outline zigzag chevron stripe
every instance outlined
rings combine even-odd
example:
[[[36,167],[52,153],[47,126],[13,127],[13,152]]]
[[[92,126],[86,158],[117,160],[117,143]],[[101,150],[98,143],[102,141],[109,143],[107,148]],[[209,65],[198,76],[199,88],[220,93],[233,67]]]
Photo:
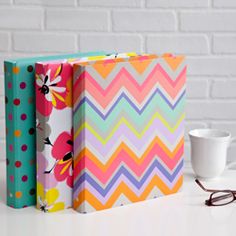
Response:
[[[79,135],[74,137],[74,144],[79,147],[84,144],[83,141],[83,140],[86,135],[86,142],[85,144],[89,144],[93,147],[100,153],[105,149],[108,153],[112,147],[117,143],[117,140],[123,140],[123,138],[127,138],[130,142],[134,148],[139,149],[143,147],[146,143],[149,137],[153,137],[158,136],[165,140],[165,143],[172,144],[183,134],[184,122],[181,122],[174,133],[170,133],[166,127],[157,119],[155,119],[148,129],[141,133],[136,133],[125,125],[119,125],[118,123],[118,128],[114,126],[114,130],[105,138],[103,138],[93,130],[86,127]],[[75,153],[77,153],[77,149],[75,149]]]
[[[182,160],[179,158],[182,154],[183,150],[183,146],[181,146],[178,153],[177,152],[177,157],[171,162],[175,164],[173,169],[169,169],[169,166],[165,164],[162,160],[157,154],[153,158],[151,154],[140,165],[135,162],[135,160],[130,159],[130,158],[126,152],[120,152],[118,156],[117,155],[117,160],[115,159],[114,163],[111,164],[111,166],[107,167],[105,171],[104,170],[106,166],[103,165],[103,169],[100,169],[86,154],[78,163],[75,167],[76,171],[74,177],[74,182],[76,183],[80,177],[84,172],[88,173],[95,179],[102,185],[106,184],[122,166],[123,167],[125,168],[137,179],[141,178],[145,173],[146,170],[150,168],[154,161],[158,160],[158,161],[162,166],[169,174],[173,174],[173,172],[175,172],[177,167]],[[85,163],[86,161],[86,165],[85,167]]]
[[[140,109],[134,104],[126,94],[122,94],[116,101],[105,115],[96,107],[94,105],[87,97],[84,97],[75,109],[74,112],[76,113],[78,110],[81,114],[81,111],[79,111],[81,106],[85,103],[91,107],[100,117],[104,120],[114,111],[121,101],[121,100],[125,100],[125,103],[129,106],[134,110],[135,110],[137,114],[142,114],[145,110],[149,104],[153,102],[152,100],[157,101],[151,106],[155,106],[156,104],[165,103],[160,100],[160,101],[157,100],[161,97],[157,96],[156,98],[156,93],[157,95],[158,93],[168,106],[170,111],[169,113],[173,112],[173,111],[178,105],[181,101],[185,94],[185,91],[184,91],[174,105],[173,105],[167,100],[166,99],[158,88],[157,89],[153,95],[153,97],[150,97],[150,98],[144,106]],[[164,108],[163,110],[168,110]],[[160,105],[163,106],[163,104]]]
[[[144,178],[140,181],[135,180],[130,173],[123,168],[114,176],[117,178],[112,179],[106,187],[105,189],[104,189],[91,178],[89,174],[85,173],[85,174],[81,176],[80,182],[77,182],[78,187],[76,192],[75,192],[73,197],[76,198],[83,189],[81,186],[85,185],[85,188],[90,190],[101,202],[105,203],[110,198],[112,194],[115,190],[120,184],[122,182],[126,183],[129,187],[131,189],[132,189],[137,196],[140,196],[141,194],[150,182],[154,176],[158,176],[159,177],[164,181],[165,181],[167,187],[169,188],[173,188],[173,187],[176,183],[176,182],[182,174],[182,167],[183,165],[179,166],[178,165],[178,169],[176,173],[174,173],[174,177],[172,181],[170,182],[158,167],[156,166],[147,171]]]
[[[124,98],[129,97],[129,101],[130,99],[136,107],[140,110],[148,103],[149,106],[152,98],[153,100],[154,96],[159,96],[162,102],[168,103],[166,105],[172,104],[171,108],[173,108],[173,105],[179,106],[176,104],[179,100],[181,96],[183,96],[184,91],[185,93],[186,88],[185,86],[180,90],[178,94],[174,99],[170,98],[168,94],[159,87],[158,86],[154,86],[156,87],[153,87],[148,96],[145,97],[145,98],[140,104],[135,101],[130,94],[125,88],[121,88],[117,94],[112,99],[106,107],[106,108],[101,107],[100,105],[89,93],[85,92],[83,98],[80,99],[80,101],[85,97],[99,110],[101,110],[103,114],[107,113],[113,106],[114,103],[118,100],[120,96],[122,96],[126,95],[126,97],[122,97],[122,100],[126,101],[125,100]],[[168,101],[169,101],[169,103],[165,102]]]
[[[137,176],[141,175],[143,171],[153,159],[157,155],[170,170],[173,170],[178,162],[182,156],[184,148],[184,142],[183,137],[181,140],[173,151],[170,151],[166,145],[159,139],[155,138],[150,144],[146,151],[141,156],[137,156],[126,144],[122,143],[120,145],[113,154],[110,158],[105,164],[87,149],[83,149],[75,158],[74,164],[75,168],[74,173],[74,179],[76,179],[80,172],[85,168],[93,169],[93,173],[96,173],[96,167],[104,173],[109,171],[109,169],[114,170],[121,162],[125,164],[130,167]],[[103,182],[103,178],[101,175],[100,181]],[[99,175],[98,171],[97,175]]]
[[[122,63],[116,63],[116,66],[114,70],[111,70],[107,77],[104,79],[93,66],[89,66],[87,67],[86,68],[86,72],[87,72],[94,78],[95,78],[98,83],[103,89],[107,88],[113,79],[122,68],[124,64]],[[128,72],[132,75],[139,84],[142,84],[156,65],[156,60],[153,60],[149,62],[149,64],[144,71],[143,70],[141,74],[139,71],[137,71],[135,67],[129,63],[126,63],[125,67]],[[186,65],[185,63],[181,63],[176,69],[176,70],[171,69],[165,60],[159,59],[159,63],[163,69],[169,76],[169,77],[172,81],[176,80],[177,77],[184,68]],[[74,75],[76,79],[77,78],[79,77],[85,67],[80,67],[80,69],[78,69],[79,65],[75,69]],[[104,63],[105,67],[107,66]]]
[[[103,188],[105,188],[112,178],[117,175],[118,172],[120,172],[120,168],[125,168],[127,172],[129,172],[137,181],[141,181],[141,180],[145,175],[148,169],[150,169],[154,162],[155,165],[156,160],[159,162],[163,169],[165,169],[169,174],[169,176],[172,176],[183,160],[181,159],[175,164],[175,168],[171,171],[165,164],[157,155],[153,159],[147,166],[139,168],[138,166],[139,170],[140,176],[137,176],[135,172],[127,165],[125,163],[121,163],[113,169],[109,168],[108,171],[107,171],[103,173],[100,169],[97,173],[98,168],[96,167],[95,171],[88,168],[84,168],[74,180],[75,184],[84,173],[86,173],[99,185]],[[174,181],[170,182],[170,180],[159,170],[158,169],[159,176],[164,180],[165,180],[168,186],[172,186],[174,183]],[[105,176],[104,177],[100,175],[96,175],[99,173]],[[92,166],[91,164],[90,167]],[[114,171],[112,172],[109,171]]]
[[[117,149],[123,143],[127,144],[127,146],[129,146],[135,154],[137,156],[142,156],[142,155],[149,146],[153,139],[155,139],[156,136],[154,135],[148,139],[147,142],[140,147],[136,148],[138,147],[133,146],[133,145],[128,138],[122,137],[121,137],[115,142],[114,146],[109,148],[109,150],[107,150],[107,152],[103,150],[100,150],[100,152],[91,144],[85,141],[84,140],[80,147],[80,149],[76,149],[78,150],[73,154],[76,156],[79,154],[82,149],[87,148],[91,152],[96,155],[100,157],[101,161],[102,160],[105,164]],[[170,145],[170,144],[163,139],[163,137],[160,137],[165,145],[169,147],[171,149],[169,150],[174,150],[177,144],[179,143],[183,136],[183,132],[176,141],[176,142]]]
[[[154,161],[150,167],[144,172],[144,177],[140,179],[142,180],[138,180],[123,166],[120,167],[120,168],[112,178],[106,183],[106,187],[104,188],[97,183],[87,172],[82,174],[75,183],[75,187],[76,189],[85,181],[86,181],[98,191],[102,196],[106,196],[112,187],[117,181],[121,176],[125,176],[132,184],[136,189],[141,189],[141,188],[152,173],[155,169],[158,169],[165,177],[169,181],[167,182],[172,183],[175,179],[179,172],[182,170],[183,166],[183,160],[180,162],[173,174],[171,174],[164,168],[163,167],[158,160],[154,160]],[[157,174],[155,171],[155,175]]]
[[[134,101],[138,104],[143,102],[143,101],[147,99],[147,96],[151,96],[148,94],[151,94],[151,90],[153,90],[153,88],[159,88],[166,97],[168,97],[168,100],[172,101],[172,104],[175,101],[178,95],[184,86],[180,87],[178,91],[175,92],[175,96],[171,96],[171,94],[166,91],[159,83],[155,83],[157,84],[153,84],[151,88],[148,89],[150,90],[149,92],[142,100],[138,102],[131,92],[125,87],[120,87],[117,91],[115,95],[115,96],[121,92],[119,91],[125,91],[132,99]],[[104,109],[105,106],[100,105],[100,101],[95,99],[98,99],[92,95],[94,94],[92,94],[87,91],[85,91],[87,95],[88,94],[91,97],[96,101],[97,101],[100,106]],[[84,92],[77,100],[77,102],[75,99],[75,105],[83,98],[84,94]],[[111,99],[107,105],[109,105],[110,101],[114,98],[114,96],[109,99]]]
[[[168,55],[161,57],[145,55],[129,58],[122,58],[74,65],[73,119],[74,135],[74,173],[73,206],[77,211],[84,212],[104,209],[132,202],[140,201],[157,196],[170,194],[179,191],[183,181],[184,124],[185,113],[184,109],[186,73],[186,66],[182,56],[175,57]]]
[[[184,112],[180,118],[179,118],[175,124],[171,125],[158,113],[154,113],[152,117],[151,115],[148,121],[144,122],[142,126],[136,126],[134,122],[133,123],[131,118],[131,122],[121,115],[122,116],[117,116],[117,118],[110,127],[114,127],[110,130],[109,127],[105,127],[108,129],[103,129],[102,131],[100,127],[106,122],[95,124],[95,123],[90,121],[90,120],[87,116],[86,118],[87,122],[82,123],[78,124],[78,127],[74,127],[75,131],[74,136],[75,139],[86,129],[90,132],[102,142],[104,142],[104,140],[109,140],[112,134],[116,135],[115,134],[120,127],[123,126],[121,127],[127,126],[125,127],[129,128],[124,130],[130,130],[137,138],[141,139],[148,130],[156,124],[160,124],[163,128],[161,128],[165,133],[169,133],[169,135],[172,135],[178,128],[180,125],[182,128],[182,124],[184,121],[185,116]],[[124,136],[128,133],[123,133]],[[156,130],[155,126],[153,130]]]
[[[139,103],[143,101],[152,88],[158,84],[174,99],[174,98],[178,93],[185,83],[186,77],[186,66],[175,81],[172,81],[166,73],[159,64],[158,64],[149,75],[142,85],[139,85],[135,79],[124,68],[121,69],[114,79],[104,91],[87,72],[82,73],[75,83],[74,85],[77,92],[73,99],[74,99],[74,104],[78,103],[80,99],[77,99],[82,95],[85,90],[91,94],[94,98],[103,108],[107,106],[112,99],[118,92],[120,88],[125,87],[130,93],[135,100]]]
[[[98,132],[100,131],[96,129],[87,122],[81,123],[77,130],[76,129],[74,136],[75,140],[84,129],[88,129],[95,137],[103,143],[106,143],[111,137],[111,136],[115,135],[116,131],[121,127],[119,126],[126,126],[137,138],[141,139],[150,127],[155,128],[152,126],[159,124],[155,121],[161,122],[159,123],[166,128],[169,132],[173,134],[183,122],[185,115],[186,114],[182,114],[182,115],[173,126],[170,126],[166,120],[158,113],[155,113],[146,124],[141,127],[144,128],[140,131],[137,131],[133,124],[127,121],[126,117],[122,117],[118,120],[116,122],[111,130],[107,133],[103,131],[104,132]],[[106,138],[100,136],[106,136]],[[163,128],[160,129],[163,130]],[[122,133],[125,134],[127,133]],[[107,141],[102,141],[105,140]]]
[[[107,209],[112,207],[121,194],[123,194],[132,202],[142,201],[148,198],[149,193],[151,192],[154,187],[158,187],[158,189],[160,189],[164,195],[168,195],[174,193],[175,193],[179,190],[182,185],[183,180],[183,176],[180,176],[178,180],[171,190],[158,176],[155,175],[146,188],[139,197],[133,191],[133,190],[128,187],[126,183],[122,182],[121,183],[116,189],[112,195],[109,199],[105,204],[103,204],[92,194],[86,189],[83,189],[78,196],[74,199],[73,206],[76,210],[82,204],[84,200],[84,196],[86,196],[86,201],[97,210]]]
[[[100,183],[89,171],[84,171],[78,180],[76,180],[76,184],[74,184],[78,186],[74,192],[73,196],[75,199],[84,188],[88,189],[95,194],[96,197],[104,200],[109,198],[121,181],[125,182],[129,187],[133,189],[137,196],[141,194],[141,193],[146,187],[152,178],[156,175],[160,177],[166,184],[171,190],[176,183],[176,182],[183,173],[183,160],[181,160],[177,166],[172,174],[167,175],[162,171],[166,168],[160,164],[160,170],[156,158],[153,162],[144,173],[141,178],[135,179],[131,171],[123,166],[122,166],[116,171],[110,180],[105,185]]]
[[[74,113],[74,122],[75,124],[74,129],[77,130],[79,125],[83,122],[84,118],[84,112],[86,108],[86,118],[93,122],[95,124],[99,124],[99,127],[103,127],[106,131],[110,126],[112,126],[115,120],[119,120],[119,116],[123,115],[125,117],[130,119],[135,124],[137,124],[136,127],[138,130],[137,126],[142,126],[149,121],[150,117],[153,117],[154,114],[162,117],[170,124],[175,124],[184,111],[184,102],[183,97],[180,101],[177,107],[175,107],[175,110],[170,109],[166,104],[166,103],[161,100],[163,98],[154,97],[152,101],[146,107],[139,115],[130,105],[126,100],[122,100],[108,113],[104,115],[99,110],[96,106],[92,107],[85,102],[80,108],[77,112]]]
[[[85,97],[82,99],[80,104],[76,107],[74,112],[80,114],[85,108],[85,103],[89,110],[91,110],[91,109],[95,112],[104,120],[105,120],[113,113],[117,113],[117,110],[120,110],[121,107],[128,107],[124,110],[129,110],[131,109],[136,112],[137,115],[142,115],[147,110],[154,109],[158,107],[160,109],[168,115],[173,113],[175,117],[178,112],[183,109],[183,98],[185,94],[185,89],[178,99],[174,105],[170,104],[162,95],[158,88],[147,101],[143,106],[142,108],[137,107],[130,99],[127,95],[122,93],[117,99],[114,104],[111,105],[108,110],[104,111],[102,111],[96,106],[94,104],[89,98]]]
[[[116,117],[112,116],[111,118],[107,120],[109,123],[105,121],[100,119],[101,122],[95,122],[99,120],[97,116],[94,120],[94,117],[86,116],[86,123],[90,125],[89,126],[93,127],[94,130],[102,136],[108,136],[108,135],[110,128],[116,126],[116,124],[122,120],[129,124],[139,133],[141,133],[144,127],[149,123],[155,119],[159,119],[164,126],[169,130],[169,132],[173,133],[176,126],[176,119],[172,121],[170,121],[165,118],[163,118],[162,114],[157,111],[152,111],[154,112],[147,117],[143,116],[143,118],[146,118],[146,120],[138,119],[138,123],[137,121],[132,115],[125,112],[122,112],[118,113]],[[73,130],[78,131],[84,121],[81,119],[77,125]],[[183,113],[178,117],[177,124],[181,124],[181,119],[185,117],[185,113]]]
[[[130,201],[125,195],[121,194],[116,200],[113,205],[113,207],[122,206],[123,206],[130,203]],[[90,202],[84,201],[83,204],[76,210],[78,211],[86,213],[93,212],[97,210],[88,203]],[[158,198],[163,196],[163,193],[156,187],[154,187],[150,192],[148,195],[149,200],[150,199],[153,199]],[[89,187],[87,190],[90,192],[90,191]],[[179,189],[179,190],[180,191],[182,188]],[[92,191],[91,193],[93,193]]]
[[[169,100],[165,97],[159,88],[157,88],[155,92],[150,97],[142,108],[140,110],[136,105],[136,104],[132,102],[128,96],[124,93],[121,93],[121,94],[110,108],[108,112],[107,112],[105,116],[102,113],[87,97],[85,97],[79,102],[77,106],[74,107],[74,112],[77,112],[80,108],[85,102],[91,106],[97,113],[98,114],[105,119],[111,113],[121,100],[126,100],[126,101],[138,114],[142,114],[142,113],[148,105],[149,104],[150,104],[157,94],[162,98],[171,110],[174,110],[185,94],[185,91],[181,94],[177,101],[172,105]]]
[[[143,81],[138,82],[137,78],[137,74],[133,75],[130,71],[128,72],[126,68],[122,67],[117,72],[117,73],[112,75],[112,77],[108,76],[106,80],[106,85],[103,84],[104,80],[96,82],[98,77],[90,75],[89,68],[85,71],[81,70],[79,75],[76,76],[77,79],[74,84],[75,88],[78,92],[75,98],[82,92],[80,82],[84,86],[84,82],[89,82],[88,85],[92,84],[92,87],[96,88],[97,92],[105,96],[108,96],[110,90],[116,87],[116,89],[120,89],[121,86],[126,88],[127,83],[133,83],[132,87],[129,87],[129,90],[134,87],[138,91],[133,92],[139,92],[143,90],[149,83],[151,83],[150,79],[155,76],[156,77],[161,74],[164,78],[156,78],[155,79],[155,84],[160,81],[160,85],[167,82],[172,89],[176,87],[186,72],[186,68],[184,66],[173,81],[166,72],[165,72],[160,64],[158,64],[153,67],[146,76],[147,77],[143,78],[139,74],[139,80],[141,77]],[[119,78],[122,75],[126,77]],[[96,80],[93,80],[93,77],[96,78]],[[158,82],[156,79],[160,80]]]
[[[101,169],[94,163],[85,155],[83,161],[89,161],[85,164],[89,163],[85,167],[81,161],[78,164],[78,165],[74,167],[77,168],[76,175],[77,176],[73,178],[75,183],[81,175],[85,172],[87,173],[102,186],[108,182],[110,178],[114,176],[121,166],[125,167],[127,171],[128,171],[138,180],[142,178],[145,172],[153,163],[156,159],[158,160],[163,167],[164,168],[170,173],[168,174],[173,174],[179,164],[182,160],[181,158],[178,160],[174,160],[176,161],[175,165],[173,169],[169,169],[168,165],[165,164],[158,155],[156,155],[150,160],[144,162],[139,165],[132,160],[124,161],[120,161],[123,157],[119,159],[115,163],[110,166],[104,171]],[[124,152],[124,153],[127,158],[127,153]],[[182,148],[181,152],[184,149]],[[105,165],[104,162],[103,165]],[[84,167],[84,169],[81,168]]]

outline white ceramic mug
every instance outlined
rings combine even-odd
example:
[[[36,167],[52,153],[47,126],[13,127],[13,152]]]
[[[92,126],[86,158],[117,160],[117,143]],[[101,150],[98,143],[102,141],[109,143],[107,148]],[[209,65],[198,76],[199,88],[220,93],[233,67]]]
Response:
[[[236,139],[236,137],[232,138],[229,132],[213,129],[197,129],[189,131],[189,135],[191,144],[191,161],[192,167],[196,175],[201,178],[208,179],[216,178],[222,174],[226,166],[227,160],[227,152],[228,148],[232,141]],[[235,162],[230,164],[230,165],[235,164]]]

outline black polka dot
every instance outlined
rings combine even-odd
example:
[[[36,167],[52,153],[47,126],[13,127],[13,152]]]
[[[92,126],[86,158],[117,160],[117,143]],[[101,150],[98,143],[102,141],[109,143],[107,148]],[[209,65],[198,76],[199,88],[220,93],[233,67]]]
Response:
[[[6,162],[6,164],[9,165],[9,159],[7,157]]]
[[[35,195],[36,191],[35,192],[35,188],[31,188],[33,189],[30,189],[29,193],[31,194],[29,195]]]
[[[8,98],[9,97],[5,96],[5,104],[9,103],[8,102]]]
[[[35,133],[35,129],[34,128],[30,128],[28,132],[29,132],[30,135],[33,135]]]
[[[29,72],[32,72],[33,70],[33,66],[31,65],[30,64],[27,68],[28,73]]]

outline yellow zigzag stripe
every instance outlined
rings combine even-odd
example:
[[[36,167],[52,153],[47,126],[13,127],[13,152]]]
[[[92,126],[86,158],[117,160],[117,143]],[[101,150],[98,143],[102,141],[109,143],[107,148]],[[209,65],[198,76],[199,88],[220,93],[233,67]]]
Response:
[[[137,131],[123,116],[110,132],[110,133],[105,139],[98,134],[87,122],[84,122],[77,130],[74,135],[74,139],[76,139],[82,130],[86,128],[103,144],[105,145],[112,137],[116,131],[117,131],[120,126],[120,125],[125,124],[132,132],[137,138],[141,139],[152,124],[153,122],[156,118],[160,120],[165,127],[172,133],[174,133],[177,128],[178,128],[179,124],[183,121],[185,117],[185,113],[183,113],[177,122],[174,127],[171,127],[165,119],[157,112],[152,116],[152,117],[148,123],[144,128],[141,133],[137,132]]]

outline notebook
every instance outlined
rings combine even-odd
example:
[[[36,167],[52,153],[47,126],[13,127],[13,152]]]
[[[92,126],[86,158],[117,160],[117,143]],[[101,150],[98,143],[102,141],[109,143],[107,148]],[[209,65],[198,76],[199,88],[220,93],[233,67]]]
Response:
[[[183,180],[184,123],[185,111],[184,106],[186,82],[186,65],[184,56],[175,56],[167,54],[162,56],[152,55],[143,55],[122,59],[122,58],[105,61],[97,61],[81,64],[74,64],[73,109],[74,144],[74,176],[73,199],[73,208],[79,212],[84,213],[96,211],[154,198],[178,192],[181,188]]]

